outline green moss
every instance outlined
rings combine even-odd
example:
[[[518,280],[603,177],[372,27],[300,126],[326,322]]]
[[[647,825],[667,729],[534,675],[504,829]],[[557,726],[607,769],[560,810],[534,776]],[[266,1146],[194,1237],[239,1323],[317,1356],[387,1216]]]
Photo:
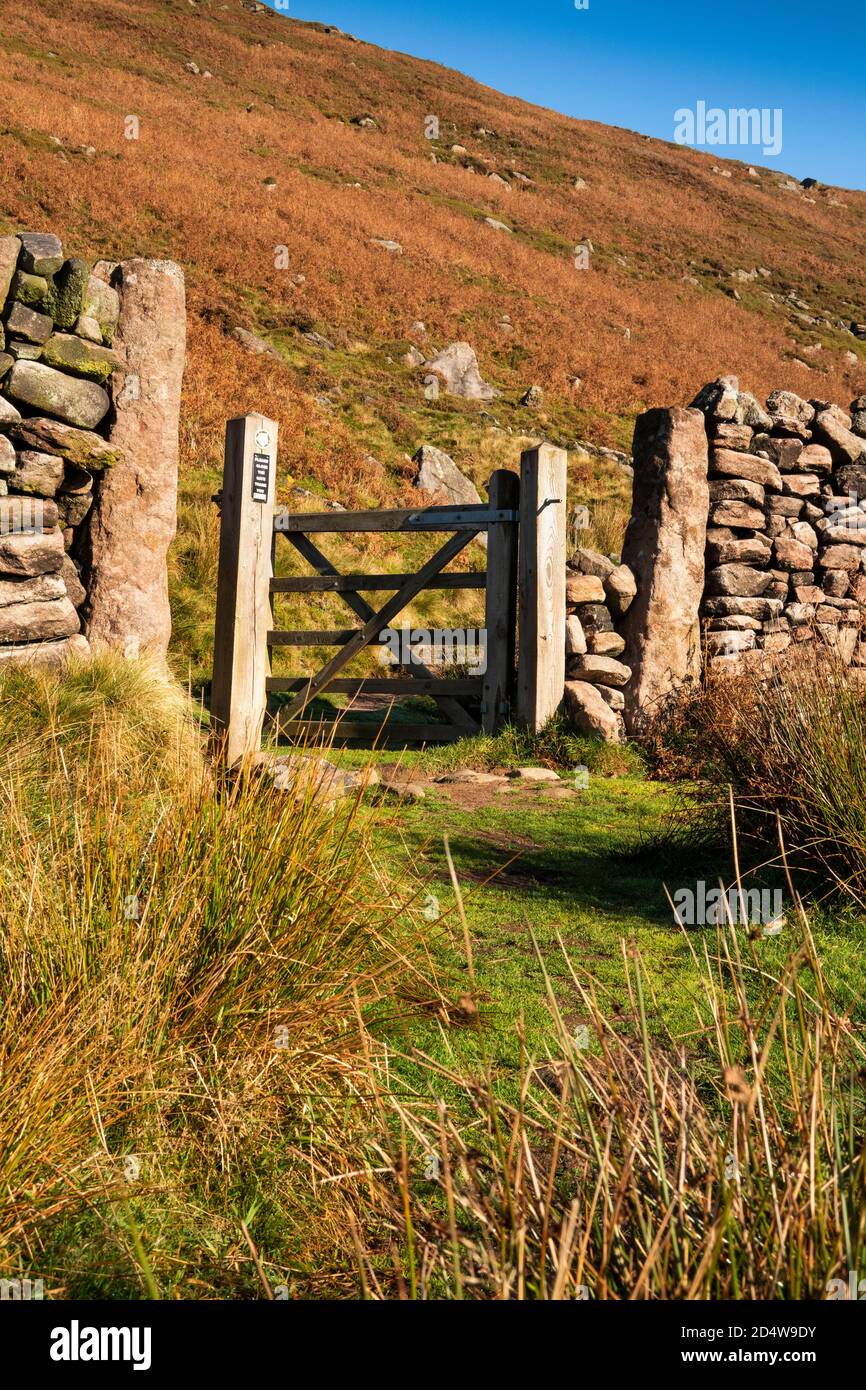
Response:
[[[80,313],[84,294],[91,268],[85,261],[77,258],[70,258],[63,265],[48,288],[45,298],[45,311],[51,315],[57,327],[71,329],[74,325]]]
[[[104,383],[120,363],[118,357],[108,349],[86,341],[73,335],[54,333],[43,346],[43,361],[50,366],[99,383]]]
[[[30,307],[42,305],[49,290],[48,280],[42,276],[32,274],[22,271],[16,271],[12,279],[9,291],[9,298]]]

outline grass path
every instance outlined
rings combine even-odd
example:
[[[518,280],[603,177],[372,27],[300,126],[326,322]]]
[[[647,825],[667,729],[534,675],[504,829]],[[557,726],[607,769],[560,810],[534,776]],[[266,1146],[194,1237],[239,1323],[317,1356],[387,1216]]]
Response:
[[[694,1029],[693,993],[699,986],[694,961],[666,903],[659,868],[641,849],[660,828],[672,795],[667,788],[639,778],[592,778],[588,789],[574,793],[565,780],[555,791],[510,783],[507,788],[432,784],[422,802],[402,805],[378,835],[382,856],[392,873],[416,876],[419,904],[443,915],[428,926],[432,959],[452,982],[454,998],[466,998],[465,1028],[444,1034],[434,1023],[414,1023],[405,1041],[441,1059],[452,1051],[460,1060],[489,1059],[504,1075],[516,1068],[521,1030],[530,1052],[539,1057],[556,1048],[546,989],[545,968],[570,1028],[586,1018],[562,948],[576,968],[599,982],[604,1010],[626,1017],[631,1013],[622,971],[622,947],[639,949],[648,969],[659,1015],[677,1036]],[[476,980],[473,988],[445,847],[446,835],[464,902]]]
[[[444,1064],[490,1063],[506,1091],[517,1068],[521,1033],[530,1054],[540,1058],[557,1050],[545,979],[547,974],[569,1028],[576,1029],[587,1017],[562,948],[582,981],[592,979],[602,1011],[633,1030],[634,1014],[624,980],[623,951],[640,951],[651,993],[646,1002],[651,1030],[682,1042],[691,1055],[702,1051],[696,1008],[705,991],[692,951],[715,953],[716,927],[700,926],[685,934],[676,926],[664,892],[704,879],[708,885],[732,881],[728,852],[685,857],[653,850],[677,795],[670,787],[639,777],[591,777],[588,789],[574,792],[565,773],[560,784],[461,785],[430,782],[423,801],[399,803],[375,832],[383,868],[396,877],[406,895],[416,892],[419,918],[438,909],[442,916],[425,927],[431,956],[457,1006],[447,1031],[433,1018],[414,1019],[394,1041],[397,1048],[416,1048]],[[810,916],[830,983],[861,1017],[866,989],[862,919],[815,911]],[[473,987],[445,846],[446,836],[463,900],[476,975]],[[783,937],[759,941],[761,960],[772,969],[789,946]],[[362,755],[337,754],[354,761]]]

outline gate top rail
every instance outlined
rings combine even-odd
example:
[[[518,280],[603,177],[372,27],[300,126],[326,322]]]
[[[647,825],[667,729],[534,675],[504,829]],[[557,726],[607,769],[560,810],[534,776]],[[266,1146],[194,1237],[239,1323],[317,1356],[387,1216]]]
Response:
[[[518,521],[518,512],[514,509],[496,509],[484,504],[474,504],[465,506],[435,507],[416,509],[374,510],[346,512],[306,513],[291,512],[287,509],[274,513],[273,526],[276,533],[341,532],[438,531],[481,531],[493,524]]]

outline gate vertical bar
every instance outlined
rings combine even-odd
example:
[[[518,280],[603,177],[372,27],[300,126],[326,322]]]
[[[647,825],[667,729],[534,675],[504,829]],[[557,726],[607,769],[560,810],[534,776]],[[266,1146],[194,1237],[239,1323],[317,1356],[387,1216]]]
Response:
[[[259,750],[266,702],[266,681],[269,671],[267,636],[272,625],[270,596],[278,425],[263,415],[253,414],[229,420],[226,429],[211,705],[212,744],[215,752],[229,766]]]
[[[516,521],[490,523],[488,530],[485,627],[487,661],[482,690],[482,729],[488,734],[496,733],[511,711],[514,694],[517,600],[518,525]],[[515,473],[503,469],[493,472],[488,488],[490,510],[518,509],[521,483]]]
[[[519,719],[536,733],[546,724],[562,702],[565,676],[565,587],[567,455],[562,449],[546,444],[522,453],[520,476],[519,598],[519,638],[517,714]]]

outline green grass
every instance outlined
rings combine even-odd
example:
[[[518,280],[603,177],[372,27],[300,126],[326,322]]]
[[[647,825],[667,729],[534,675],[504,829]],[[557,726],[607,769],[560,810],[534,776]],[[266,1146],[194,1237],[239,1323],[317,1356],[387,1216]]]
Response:
[[[655,1008],[655,1027],[687,1040],[694,1030],[695,1008],[704,991],[692,950],[715,936],[713,926],[698,926],[689,933],[691,944],[675,922],[665,892],[703,880],[710,886],[734,881],[730,844],[670,839],[682,807],[679,791],[638,775],[639,757],[631,749],[611,750],[589,740],[572,739],[571,756],[557,759],[537,745],[521,757],[510,734],[497,740],[478,739],[446,748],[375,754],[374,761],[396,761],[421,775],[439,776],[462,766],[489,769],[532,764],[561,767],[563,789],[574,787],[569,770],[583,763],[590,768],[589,786],[566,798],[513,780],[506,791],[490,790],[486,803],[463,808],[451,798],[449,785],[432,783],[422,802],[404,803],[374,835],[382,868],[412,888],[419,906],[432,894],[443,917],[428,927],[429,948],[453,991],[467,990],[478,1004],[479,1020],[461,1035],[469,1058],[493,1057],[505,1083],[516,1072],[519,1030],[531,1055],[543,1055],[554,1042],[542,961],[556,982],[568,978],[563,950],[604,989],[615,1012],[627,1007],[623,975],[623,951],[640,950]],[[846,1005],[865,1018],[866,966],[861,949],[863,925],[855,913],[823,908],[816,912],[812,927],[830,978]],[[471,988],[460,917],[444,849],[447,836],[472,941],[477,987]],[[440,1056],[438,1029],[416,1021],[404,1041]],[[747,885],[778,883],[753,857],[743,869]],[[336,749],[328,756],[340,763],[361,766],[371,754]],[[788,942],[767,938],[760,945],[769,964],[787,950]],[[630,775],[607,775],[616,757]],[[445,1051],[463,1050],[450,1036]]]

